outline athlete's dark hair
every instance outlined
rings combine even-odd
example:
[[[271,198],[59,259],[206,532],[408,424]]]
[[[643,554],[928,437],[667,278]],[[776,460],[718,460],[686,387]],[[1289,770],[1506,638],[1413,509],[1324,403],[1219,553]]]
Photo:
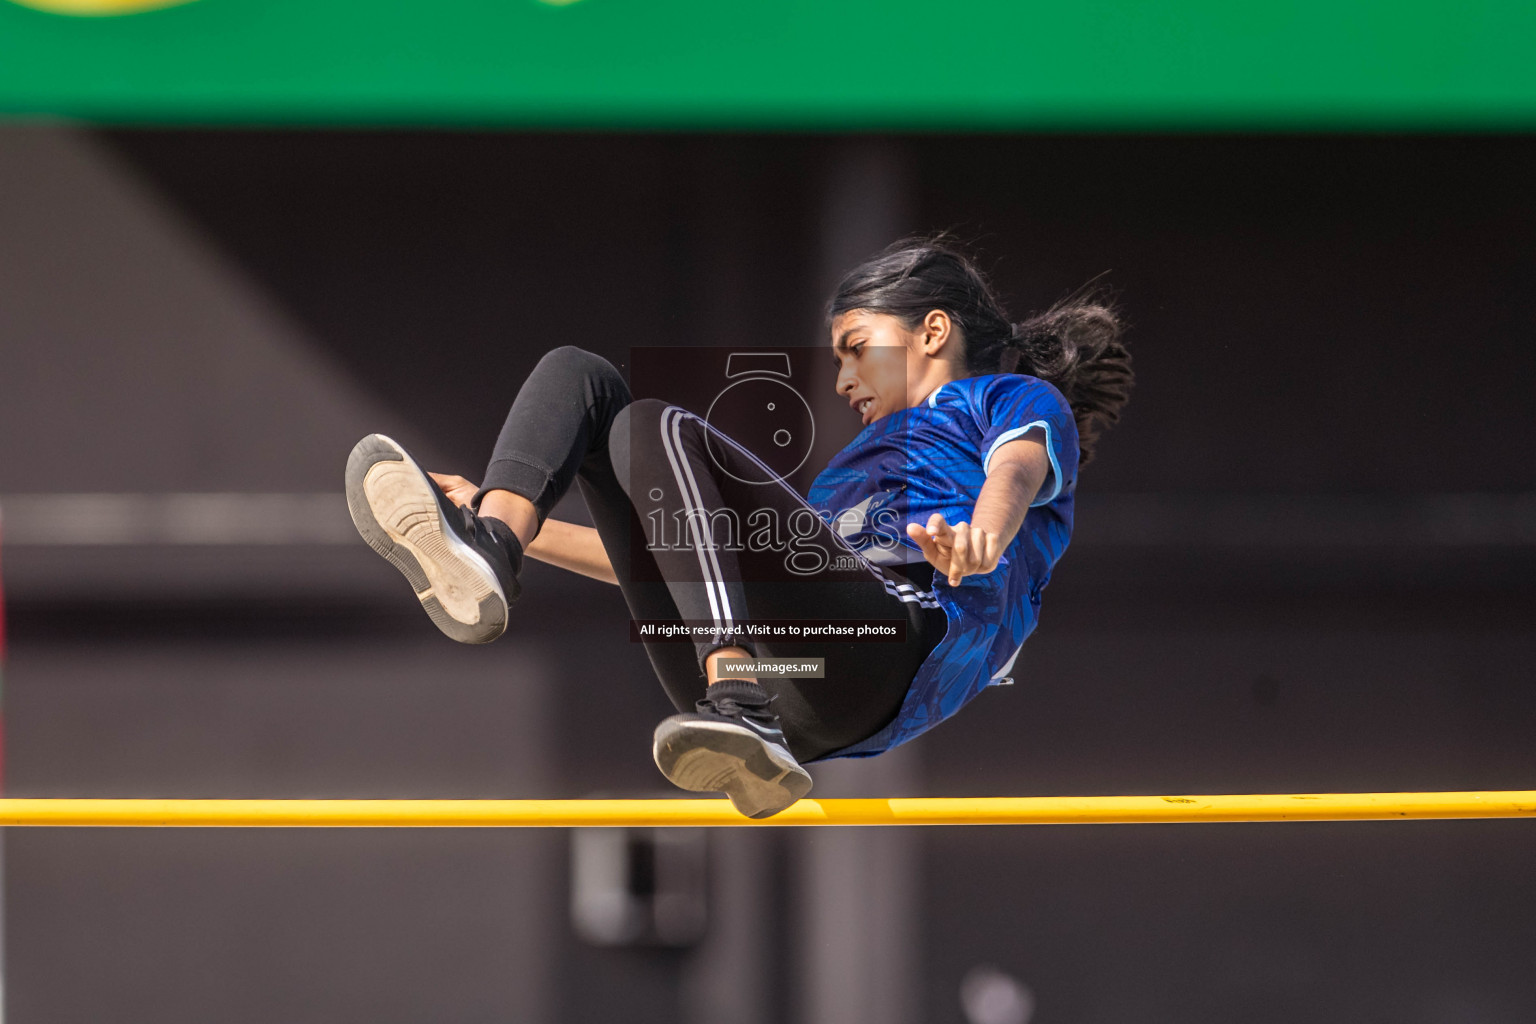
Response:
[[[966,369],[972,375],[1011,372],[1025,373],[1047,381],[1060,390],[1071,406],[1079,433],[1081,465],[1090,462],[1100,432],[1117,421],[1133,383],[1130,354],[1121,339],[1123,324],[1113,304],[1090,287],[1021,322],[1011,321],[986,278],[960,247],[942,235],[902,239],[845,275],[827,306],[828,319],[856,309],[891,315],[913,330],[935,309],[944,311],[961,331]]]

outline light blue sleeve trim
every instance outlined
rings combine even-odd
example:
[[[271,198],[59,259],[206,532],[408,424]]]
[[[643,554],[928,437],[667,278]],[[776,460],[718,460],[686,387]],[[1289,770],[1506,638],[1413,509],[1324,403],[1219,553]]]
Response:
[[[1006,431],[995,440],[986,454],[983,464],[984,476],[989,472],[990,460],[1001,445],[1018,438],[1037,428],[1043,429],[1046,434],[1046,448],[1051,467],[1051,474],[1054,485],[1049,495],[1037,498],[1029,507],[1036,507],[1047,504],[1055,499],[1061,492],[1063,484],[1056,447],[1056,441],[1050,424],[1044,420],[1037,420],[1023,426]]]

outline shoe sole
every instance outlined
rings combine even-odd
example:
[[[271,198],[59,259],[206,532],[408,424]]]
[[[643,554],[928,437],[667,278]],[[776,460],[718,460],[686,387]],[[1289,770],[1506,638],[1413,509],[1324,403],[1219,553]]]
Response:
[[[682,789],[699,792],[725,792],[740,813],[754,819],[766,818],[785,809],[810,792],[812,779],[784,748],[759,738],[748,729],[725,722],[690,721],[676,722],[668,720],[657,727],[653,755],[658,767],[669,780]]]
[[[486,643],[505,632],[509,605],[499,582],[486,560],[452,532],[444,522],[435,491],[423,471],[394,440],[375,433],[359,441],[349,456],[346,473],[346,494],[352,518],[364,541],[405,575],[430,618],[449,638],[466,643]]]

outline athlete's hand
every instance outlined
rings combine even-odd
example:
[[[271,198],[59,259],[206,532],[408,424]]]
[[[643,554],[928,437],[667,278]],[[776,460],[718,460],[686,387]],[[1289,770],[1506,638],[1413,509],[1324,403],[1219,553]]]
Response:
[[[925,527],[915,523],[907,525],[908,535],[918,544],[928,562],[938,571],[946,575],[951,586],[958,586],[965,575],[988,573],[996,569],[1004,548],[1001,535],[962,522],[950,526],[941,513],[933,513]]]
[[[479,491],[479,486],[460,476],[427,472],[429,476],[442,488],[446,496],[456,505],[461,507],[467,505]]]

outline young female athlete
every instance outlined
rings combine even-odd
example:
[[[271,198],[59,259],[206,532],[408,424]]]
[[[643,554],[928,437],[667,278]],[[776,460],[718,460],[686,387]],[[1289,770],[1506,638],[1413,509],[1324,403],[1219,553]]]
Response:
[[[984,278],[965,255],[940,238],[899,242],[844,277],[827,309],[838,390],[864,428],[800,496],[747,450],[698,417],[660,400],[634,400],[616,368],[597,355],[569,346],[548,353],[519,390],[482,482],[423,472],[398,444],[379,434],[362,439],[349,458],[345,485],[353,518],[366,541],[406,575],[433,621],[450,637],[470,644],[493,640],[505,630],[524,555],[620,586],[635,620],[706,624],[694,643],[647,642],[651,664],[680,713],[659,723],[653,753],[661,773],[684,790],[725,792],[742,813],[758,819],[779,812],[811,789],[804,764],[823,758],[874,755],[922,734],[1005,676],[1038,619],[1041,592],[1069,540],[1078,465],[1087,462],[1100,429],[1116,421],[1133,379],[1115,312],[1087,300],[1069,301],[1020,324],[1011,323]],[[900,641],[754,638],[747,626],[768,620],[900,620],[906,628]],[[720,678],[720,658],[824,658],[824,678]],[[574,481],[582,491],[595,529],[547,518]],[[732,525],[751,531],[755,513],[787,528],[790,544],[738,534]],[[656,524],[687,522],[690,528],[672,544],[655,535]]]

